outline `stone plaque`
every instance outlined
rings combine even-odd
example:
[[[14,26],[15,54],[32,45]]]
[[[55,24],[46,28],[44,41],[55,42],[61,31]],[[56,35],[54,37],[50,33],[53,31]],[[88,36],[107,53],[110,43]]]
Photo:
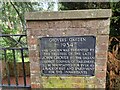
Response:
[[[41,72],[43,76],[94,76],[95,70],[95,52],[96,38],[93,36],[67,36],[65,37],[44,37],[40,38],[40,66]]]

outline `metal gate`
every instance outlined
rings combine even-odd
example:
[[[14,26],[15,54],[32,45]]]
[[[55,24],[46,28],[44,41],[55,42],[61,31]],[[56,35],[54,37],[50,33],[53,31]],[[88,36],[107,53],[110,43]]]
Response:
[[[2,47],[0,49],[1,54],[2,52],[2,59],[1,57],[2,66],[4,66],[4,70],[3,71],[3,67],[1,71],[2,71],[2,72],[0,76],[1,76],[1,80],[0,87],[5,88],[19,88],[17,89],[22,88],[28,88],[26,89],[30,88],[30,83],[28,83],[27,78],[28,80],[26,73],[25,67],[27,67],[27,65],[25,65],[26,53],[28,53],[28,48],[26,47],[19,47],[13,46],[15,47],[6,47],[8,48]],[[0,35],[0,39],[2,36],[2,38],[14,36],[15,37],[19,37],[19,39],[15,41],[18,42],[14,45],[17,45],[21,39],[22,37],[26,37],[26,35],[7,35],[9,34],[5,35],[7,34],[2,35],[4,34]],[[18,72],[19,67],[17,67],[18,59],[20,59],[21,67],[20,66],[21,70],[20,73],[22,73],[22,77],[19,77]],[[10,68],[10,64],[13,65],[13,68]],[[24,82],[19,82],[20,80]],[[11,78],[11,74],[13,75]],[[27,59],[29,59],[28,56]],[[4,65],[3,63],[4,61]],[[4,75],[4,79],[3,77]]]

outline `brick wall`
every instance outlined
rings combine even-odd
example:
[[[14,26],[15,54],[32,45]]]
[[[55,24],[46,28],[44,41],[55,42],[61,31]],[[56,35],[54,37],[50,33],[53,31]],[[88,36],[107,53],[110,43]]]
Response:
[[[72,11],[63,11],[62,13],[60,12],[46,12],[32,13],[28,13],[26,14],[27,26],[27,35],[29,50],[30,65],[31,79],[31,87],[34,88],[79,88],[105,88],[106,78],[106,71],[107,65],[106,67],[107,59],[108,42],[109,36],[109,27],[110,21],[109,17],[111,16],[111,11],[107,9],[108,10],[92,10]],[[64,36],[85,36],[83,35],[88,36],[86,35],[91,35],[96,37],[96,50],[95,55],[96,53],[95,64],[95,76],[87,77],[76,77],[72,76],[66,77],[62,77],[58,76],[54,77],[46,77],[41,76],[40,67],[40,60],[38,44],[39,44],[39,38],[45,36],[45,37]]]

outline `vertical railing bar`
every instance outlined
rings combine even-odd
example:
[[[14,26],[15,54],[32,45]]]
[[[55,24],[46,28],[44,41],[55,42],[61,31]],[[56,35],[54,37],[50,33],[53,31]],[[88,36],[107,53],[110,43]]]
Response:
[[[9,87],[10,85],[10,77],[9,66],[8,67],[9,64],[7,62],[7,58],[6,53],[7,55],[6,50],[4,50],[4,56],[5,60],[6,66],[7,73],[6,71],[8,82]]]
[[[24,86],[26,86],[26,74],[25,69],[24,58],[23,53],[23,49],[21,49],[21,53],[22,63],[23,70],[24,82]]]
[[[14,64],[14,71],[16,82],[17,87],[18,85],[18,76],[17,72],[16,59],[15,54],[15,50],[13,48],[12,52],[13,50],[13,54]]]

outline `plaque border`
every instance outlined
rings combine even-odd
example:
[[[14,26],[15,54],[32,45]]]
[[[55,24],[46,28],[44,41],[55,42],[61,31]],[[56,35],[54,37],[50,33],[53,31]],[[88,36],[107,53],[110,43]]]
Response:
[[[75,36],[39,36],[38,39],[38,49],[37,47],[39,54],[39,62],[40,72],[40,76],[45,77],[57,77],[55,76],[60,77],[58,76],[63,77],[69,76],[68,77],[74,76],[72,77],[76,76],[74,77],[94,77],[95,75],[96,69],[95,71],[96,67],[95,69],[96,65],[96,62],[95,62],[94,63],[94,75],[79,75],[65,74],[60,74],[56,75],[50,74],[45,74],[43,73],[40,65],[41,65],[40,61],[41,60],[40,57],[41,50],[40,52],[41,44],[41,39],[44,38],[58,38],[62,37],[60,38],[69,37],[91,37],[95,38],[95,44],[94,42],[95,48],[95,52],[94,50],[95,56],[95,60],[96,61],[96,45],[97,47],[96,42],[96,36],[90,35],[82,35],[78,36],[79,35]]]

